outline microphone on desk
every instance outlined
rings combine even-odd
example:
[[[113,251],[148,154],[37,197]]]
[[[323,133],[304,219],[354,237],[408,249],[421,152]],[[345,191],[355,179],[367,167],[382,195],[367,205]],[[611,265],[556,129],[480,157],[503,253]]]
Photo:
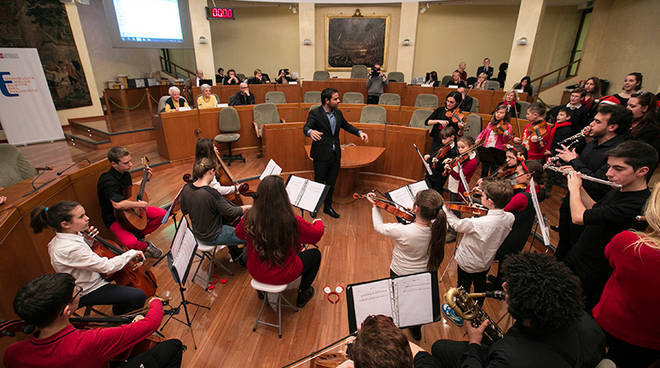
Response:
[[[91,165],[91,161],[89,159],[85,158],[85,159],[79,161],[71,164],[62,170],[58,171],[56,174],[57,176],[61,176],[64,172],[73,167],[85,161],[89,164]]]
[[[40,167],[35,167],[35,170],[40,171],[49,171],[53,170],[53,168],[47,165],[48,166]]]
[[[55,180],[55,178],[53,178],[43,183],[38,186],[35,186],[35,183],[38,178],[47,170],[42,170],[35,176],[31,182],[32,191],[28,192],[21,197],[25,197],[35,192],[46,185]]]

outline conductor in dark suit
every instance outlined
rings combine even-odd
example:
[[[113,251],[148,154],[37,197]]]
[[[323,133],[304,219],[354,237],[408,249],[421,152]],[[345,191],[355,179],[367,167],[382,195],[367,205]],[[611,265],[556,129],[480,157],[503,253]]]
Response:
[[[338,108],[340,101],[338,90],[331,88],[327,88],[322,91],[321,96],[322,105],[310,110],[306,123],[303,128],[304,134],[313,139],[310,155],[313,160],[314,172],[314,181],[328,185],[330,188],[324,202],[324,213],[338,219],[339,215],[332,207],[332,197],[340,166],[341,152],[339,137],[339,132],[341,128],[361,138],[363,142],[368,142],[368,137],[366,133],[360,131],[345,120],[342,113]]]

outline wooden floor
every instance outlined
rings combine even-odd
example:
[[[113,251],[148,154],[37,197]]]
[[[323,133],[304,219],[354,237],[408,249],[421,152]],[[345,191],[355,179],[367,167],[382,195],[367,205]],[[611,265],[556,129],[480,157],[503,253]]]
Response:
[[[187,300],[209,306],[211,311],[192,307],[190,313],[195,316],[192,330],[172,320],[163,331],[166,336],[181,339],[188,348],[184,355],[184,367],[279,367],[298,359],[348,334],[347,311],[344,292],[337,304],[328,303],[322,291],[324,284],[330,287],[388,277],[393,244],[391,240],[375,233],[371,221],[371,207],[367,201],[357,201],[344,205],[338,204],[334,207],[341,215],[340,220],[321,215],[325,225],[325,233],[318,245],[324,257],[315,284],[316,293],[307,306],[296,313],[283,311],[283,337],[279,339],[275,328],[260,325],[254,333],[252,329],[261,302],[250,285],[250,277],[247,271],[236,264],[228,264],[235,276],[228,276],[218,269],[214,273],[229,281],[208,292],[196,284],[189,284],[185,294]],[[191,160],[161,166],[155,169],[154,177],[147,187],[152,203],[159,206],[169,203],[183,183],[180,177],[191,170]],[[89,152],[58,143],[29,146],[20,149],[36,167],[46,161],[59,164],[74,162],[82,157],[93,159],[103,157],[104,152]],[[464,330],[444,321],[423,326],[423,338],[419,344],[428,350],[435,340],[443,338],[465,340]],[[159,295],[171,295],[171,304],[178,304],[180,297],[165,264],[161,263],[154,270],[159,283]],[[246,163],[233,163],[231,169],[237,179],[260,173],[265,167],[267,159],[258,159],[248,152]],[[447,274],[439,283],[441,293],[456,285],[456,265],[453,260],[454,244],[447,245],[445,260],[440,273],[450,264]],[[169,247],[175,230],[171,220],[147,238],[166,252]],[[556,189],[550,197],[541,204],[551,224],[556,224],[559,200],[565,191]],[[497,321],[507,313],[502,301],[486,300],[485,311]],[[276,314],[267,307],[262,318],[276,322]],[[289,291],[286,297],[295,302],[295,291]],[[155,145],[142,145],[142,150],[155,150]],[[395,189],[392,185],[380,185],[379,190]],[[103,226],[100,219],[90,219],[95,226]],[[392,216],[385,214],[385,221],[395,221]],[[551,233],[552,239],[556,245],[556,233]],[[193,333],[197,344],[194,349]],[[508,323],[499,325],[506,328]],[[178,317],[185,318],[182,312]]]

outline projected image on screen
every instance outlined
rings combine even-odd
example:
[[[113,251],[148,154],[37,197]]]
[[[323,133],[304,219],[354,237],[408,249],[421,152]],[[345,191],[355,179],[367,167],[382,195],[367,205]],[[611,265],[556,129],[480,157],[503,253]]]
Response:
[[[183,43],[183,36],[179,11],[178,0],[113,0],[120,36],[122,41],[142,42],[164,42]]]

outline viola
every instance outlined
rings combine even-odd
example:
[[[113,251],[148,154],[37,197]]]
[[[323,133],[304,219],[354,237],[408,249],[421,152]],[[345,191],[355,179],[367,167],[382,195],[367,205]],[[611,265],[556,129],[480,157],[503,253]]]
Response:
[[[155,276],[149,269],[147,265],[143,265],[134,270],[133,269],[134,262],[129,262],[124,268],[111,275],[101,275],[107,279],[116,282],[118,285],[134,287],[143,290],[148,297],[154,296],[158,286]],[[97,235],[93,236],[87,231],[82,232],[93,239],[92,250],[101,257],[111,258],[124,253],[124,250],[114,242],[106,240]]]
[[[397,217],[402,219],[410,223],[415,221],[415,214],[399,205],[394,202],[382,198],[374,197],[370,197],[374,202],[377,207],[381,208]],[[352,197],[357,200],[367,198],[367,194],[361,195],[355,192]]]
[[[481,208],[479,207],[462,204],[450,203],[445,203],[445,206],[449,209],[458,211],[462,213],[465,213],[474,215],[479,216],[483,216],[487,214],[488,213],[488,209]]]
[[[435,168],[436,166],[437,161],[439,161],[443,159],[451,149],[451,147],[450,145],[446,145],[436,152],[436,153],[432,158],[438,160],[435,162],[433,162],[432,167]]]

